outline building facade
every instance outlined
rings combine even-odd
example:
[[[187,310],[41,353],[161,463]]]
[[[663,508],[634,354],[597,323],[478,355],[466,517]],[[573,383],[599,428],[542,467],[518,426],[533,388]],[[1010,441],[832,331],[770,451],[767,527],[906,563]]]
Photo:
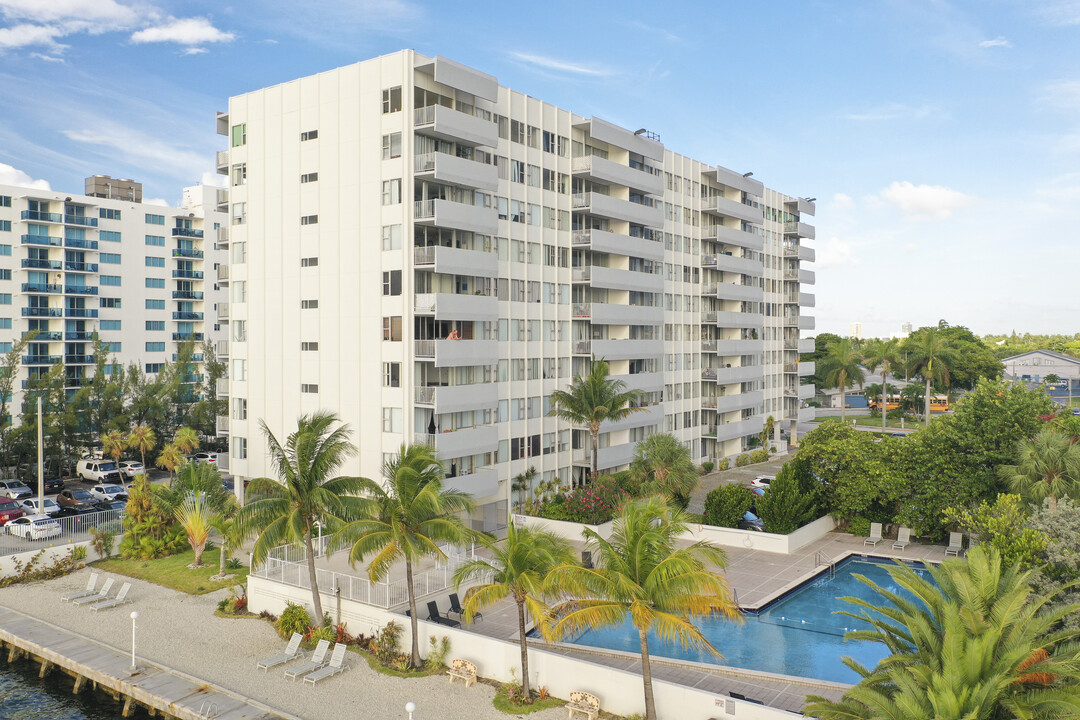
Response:
[[[447,466],[448,484],[474,495],[490,517],[505,517],[512,478],[534,467],[536,482],[580,480],[590,462],[587,431],[549,416],[549,395],[586,371],[593,356],[608,360],[612,374],[640,392],[642,411],[602,427],[597,463],[604,470],[628,465],[637,442],[654,432],[671,432],[687,445],[696,461],[735,455],[774,417],[777,441],[814,415],[804,405],[814,389],[799,382],[814,369],[797,358],[814,347],[799,331],[813,329],[811,283],[813,201],[778,194],[752,177],[674,153],[650,133],[629,131],[594,117],[583,117],[501,86],[494,77],[440,57],[404,51],[232,98],[217,124],[229,147],[218,154],[218,171],[230,177],[230,463],[244,478],[270,474],[260,420],[280,439],[294,428],[299,415],[329,409],[350,425],[360,452],[343,471],[378,478],[382,463],[404,443],[429,442]]]
[[[12,408],[21,408],[21,394],[35,376],[44,375],[55,365],[62,364],[67,387],[74,391],[94,373],[94,335],[98,336],[120,365],[136,364],[151,375],[177,359],[180,342],[196,341],[195,364],[200,365],[202,339],[225,339],[215,317],[220,292],[215,284],[214,267],[227,269],[225,252],[217,250],[220,237],[228,232],[226,194],[214,188],[199,186],[185,189],[180,208],[141,203],[142,187],[132,181],[96,176],[87,179],[87,196],[13,186],[0,186],[0,352],[6,353],[30,331],[38,332],[22,357],[20,376],[14,384]],[[200,381],[198,370],[190,381]]]

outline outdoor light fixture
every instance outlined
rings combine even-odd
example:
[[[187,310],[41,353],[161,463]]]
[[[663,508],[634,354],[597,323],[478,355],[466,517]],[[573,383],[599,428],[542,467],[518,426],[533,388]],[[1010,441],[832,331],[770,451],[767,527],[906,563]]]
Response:
[[[138,669],[136,663],[136,623],[139,613],[133,610],[130,614],[130,617],[132,621],[132,639],[131,662],[130,672],[135,673]]]
[[[413,720],[413,713],[416,709],[416,704],[411,701],[405,704],[405,709],[409,716],[409,720]]]

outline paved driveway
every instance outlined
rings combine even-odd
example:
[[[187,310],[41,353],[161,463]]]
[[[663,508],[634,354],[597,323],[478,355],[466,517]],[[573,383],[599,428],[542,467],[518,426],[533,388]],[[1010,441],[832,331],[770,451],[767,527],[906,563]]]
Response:
[[[702,477],[699,485],[692,495],[689,505],[688,510],[695,513],[704,513],[704,499],[710,490],[725,484],[739,484],[745,486],[749,486],[750,481],[759,474],[766,474],[775,475],[787,460],[794,456],[792,452],[786,455],[774,455],[768,461],[711,473]]]

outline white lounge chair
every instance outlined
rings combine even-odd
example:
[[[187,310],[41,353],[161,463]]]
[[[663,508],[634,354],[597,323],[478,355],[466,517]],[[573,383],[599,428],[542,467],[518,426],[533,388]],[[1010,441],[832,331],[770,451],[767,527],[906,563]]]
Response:
[[[893,549],[897,549],[904,550],[911,542],[911,529],[907,527],[901,527],[898,532],[898,539],[892,544]]]
[[[289,643],[284,653],[261,660],[257,661],[257,668],[265,670],[292,660],[303,655],[299,648],[302,637],[300,633],[293,633]]]
[[[882,540],[882,523],[871,523],[870,535],[864,541],[864,546],[867,545],[874,547]]]
[[[319,681],[337,674],[349,669],[348,665],[343,664],[346,649],[346,645],[336,642],[330,662],[325,666],[312,672],[304,677],[304,682],[311,682],[313,685]]]
[[[959,556],[963,549],[963,533],[957,532],[950,532],[950,537],[949,544],[945,551],[945,556]]]
[[[107,600],[113,584],[115,580],[111,577],[106,579],[99,593],[83,596],[72,600],[72,604],[79,605],[90,604]]]
[[[96,589],[96,582],[101,573],[93,572],[90,575],[85,589],[72,592],[61,595],[60,599],[63,601],[71,601],[86,596],[99,594]]]
[[[311,659],[305,661],[287,669],[284,674],[285,678],[294,680],[299,676],[322,667],[327,663],[327,654],[329,650],[330,644],[328,640],[320,640],[317,645]]]
[[[130,582],[124,582],[118,594],[113,598],[96,603],[90,606],[90,609],[94,611],[111,608],[131,602],[127,597],[131,587]]]

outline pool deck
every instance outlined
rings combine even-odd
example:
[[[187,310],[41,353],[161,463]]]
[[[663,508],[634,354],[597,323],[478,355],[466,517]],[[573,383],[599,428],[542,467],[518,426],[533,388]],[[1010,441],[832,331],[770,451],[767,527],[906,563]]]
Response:
[[[826,560],[835,563],[851,555],[869,555],[913,561],[940,562],[944,557],[944,546],[911,543],[905,550],[892,550],[892,539],[882,540],[874,549],[864,544],[865,539],[836,531],[790,555],[739,548],[727,548],[728,560],[726,573],[741,607],[754,611],[815,575],[827,571]],[[806,701],[806,695],[812,694],[838,700],[849,686],[839,683],[781,676],[729,667],[675,661],[652,656],[653,678],[708,691],[718,695],[738,694],[769,706],[800,713]],[[530,643],[538,651],[554,652],[640,674],[640,658],[639,654],[602,650],[583,650],[571,644]],[[511,601],[505,601],[483,613],[483,620],[472,623],[469,630],[494,638],[517,641],[517,608]]]

